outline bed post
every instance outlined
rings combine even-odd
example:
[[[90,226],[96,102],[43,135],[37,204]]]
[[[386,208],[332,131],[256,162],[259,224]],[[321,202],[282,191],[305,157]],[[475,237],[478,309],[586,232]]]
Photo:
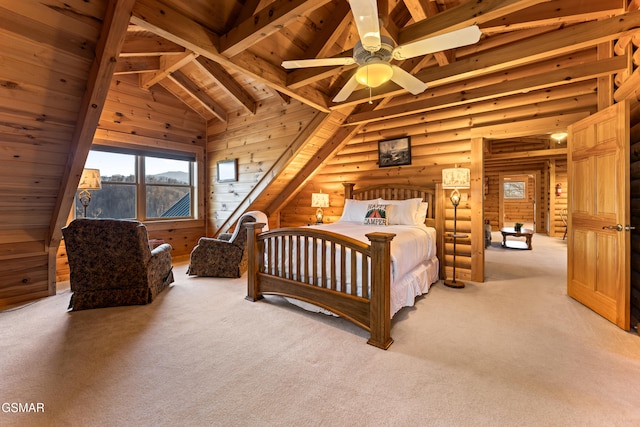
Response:
[[[249,222],[245,224],[247,231],[247,254],[248,266],[247,271],[248,275],[247,282],[247,294],[246,299],[252,302],[264,298],[259,294],[258,285],[258,279],[257,275],[259,271],[259,264],[262,258],[262,251],[258,244],[257,236],[265,225],[265,223]]]
[[[390,298],[391,264],[390,249],[391,241],[396,234],[375,232],[365,235],[371,242],[371,269],[370,322],[370,337],[367,343],[385,350],[394,342],[390,335]]]
[[[353,197],[353,189],[355,185],[354,183],[343,183],[344,191],[344,199],[352,199]]]

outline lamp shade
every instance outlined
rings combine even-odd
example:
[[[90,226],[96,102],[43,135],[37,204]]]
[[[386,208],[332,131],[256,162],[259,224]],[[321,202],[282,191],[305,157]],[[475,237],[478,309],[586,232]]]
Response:
[[[470,188],[470,169],[466,168],[447,168],[442,170],[442,189],[455,189]]]
[[[389,63],[380,61],[381,62],[374,62],[363,65],[356,70],[356,80],[361,84],[373,88],[377,87],[389,81],[393,75],[393,69]]]
[[[311,207],[322,208],[324,208],[329,207],[329,194],[323,193],[312,193],[312,202]]]
[[[84,190],[101,190],[101,178],[99,169],[84,169],[77,189]]]

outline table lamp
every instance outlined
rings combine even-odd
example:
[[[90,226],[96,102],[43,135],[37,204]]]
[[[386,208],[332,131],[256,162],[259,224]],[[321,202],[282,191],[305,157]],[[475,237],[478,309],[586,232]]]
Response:
[[[454,207],[454,229],[452,237],[453,239],[453,276],[451,280],[446,279],[443,283],[447,286],[457,288],[462,288],[465,286],[464,282],[458,281],[456,279],[456,242],[457,238],[466,238],[468,235],[457,235],[457,208],[461,199],[459,189],[463,189],[470,188],[470,170],[466,168],[447,168],[442,170],[442,189],[452,189],[450,197],[451,202]]]
[[[99,169],[84,169],[78,187],[79,190],[81,190],[78,197],[83,207],[84,211],[83,216],[86,218],[87,207],[89,206],[91,199],[91,195],[90,190],[101,190],[101,178]]]
[[[319,224],[323,223],[323,208],[329,207],[329,195],[325,193],[319,192],[321,193],[312,193],[312,201],[311,206],[317,208],[316,213],[316,223]]]

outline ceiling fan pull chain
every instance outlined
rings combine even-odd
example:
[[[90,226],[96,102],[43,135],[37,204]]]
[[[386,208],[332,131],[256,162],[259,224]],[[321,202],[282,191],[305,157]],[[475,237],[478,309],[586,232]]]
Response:
[[[372,104],[372,89],[369,85],[369,102],[367,103]]]

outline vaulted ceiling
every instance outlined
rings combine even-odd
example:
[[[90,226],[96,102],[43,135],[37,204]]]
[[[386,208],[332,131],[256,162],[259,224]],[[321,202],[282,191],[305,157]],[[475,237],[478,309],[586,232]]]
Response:
[[[208,120],[226,121],[229,114],[255,114],[259,102],[266,97],[279,96],[284,101],[293,98],[324,112],[348,108],[347,124],[363,124],[458,105],[473,109],[475,104],[517,93],[543,90],[615,73],[626,65],[619,62],[598,61],[597,45],[614,39],[637,24],[630,19],[623,24],[609,18],[624,13],[626,0],[380,0],[378,6],[383,32],[401,45],[475,24],[483,31],[480,41],[472,45],[394,63],[427,83],[428,89],[420,95],[412,95],[391,81],[373,90],[360,86],[345,102],[333,103],[332,99],[354,72],[357,65],[318,67],[286,70],[280,65],[283,60],[350,56],[359,37],[348,0],[137,0],[115,74],[138,74],[141,87],[161,85]],[[584,95],[585,87],[578,85],[565,98]]]

